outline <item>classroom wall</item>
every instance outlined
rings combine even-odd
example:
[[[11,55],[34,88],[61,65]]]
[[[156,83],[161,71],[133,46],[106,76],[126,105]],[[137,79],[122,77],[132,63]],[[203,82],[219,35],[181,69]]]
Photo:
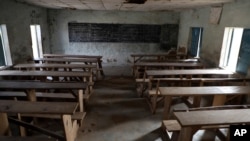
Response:
[[[51,40],[50,47],[51,53],[77,54],[103,55],[103,65],[112,68],[105,72],[106,74],[115,75],[131,75],[131,67],[130,67],[132,59],[129,54],[136,53],[144,53],[167,52],[161,48],[159,43],[115,43],[95,42],[97,43],[89,42],[69,42],[68,31],[68,22],[89,23],[108,23],[131,24],[178,24],[179,20],[179,13],[163,12],[136,12],[114,11],[90,11],[68,10],[48,10],[49,20],[49,27]]]
[[[6,24],[7,29],[10,48],[13,64],[24,62],[29,58],[33,57],[32,50],[32,46],[30,29],[30,25],[33,24],[41,24],[43,42],[43,46],[48,46],[49,44],[48,32],[47,23],[47,12],[45,8],[41,8],[27,5],[28,4],[16,3],[15,1],[9,0],[0,0],[0,24]]]
[[[203,27],[203,34],[201,54],[201,58],[211,67],[218,67],[219,64],[220,54],[224,32],[225,27],[239,27],[250,28],[250,20],[249,16],[250,10],[250,1],[248,0],[238,0],[233,3],[224,4],[219,24],[212,24],[209,22],[210,16],[210,7],[203,8],[194,10],[190,10],[184,11],[180,13],[180,22],[179,26],[180,26],[179,30],[178,45],[185,46],[189,47],[190,37],[190,28],[193,27]]]

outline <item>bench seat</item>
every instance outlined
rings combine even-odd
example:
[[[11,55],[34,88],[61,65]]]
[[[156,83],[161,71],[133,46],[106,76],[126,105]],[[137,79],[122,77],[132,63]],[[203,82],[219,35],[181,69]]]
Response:
[[[45,137],[31,137],[33,136],[27,137],[13,136],[0,136],[0,140],[3,141],[56,141],[56,139]]]
[[[181,130],[181,126],[177,120],[163,120],[162,123],[163,136],[168,138],[168,140],[173,141],[178,141],[179,135]],[[215,125],[213,126],[203,126],[199,129],[213,129],[228,128],[231,126],[227,125]],[[217,133],[219,137],[224,139],[227,137],[223,136],[223,133],[222,133],[218,130],[217,129]],[[171,132],[172,134],[172,135],[170,134]]]

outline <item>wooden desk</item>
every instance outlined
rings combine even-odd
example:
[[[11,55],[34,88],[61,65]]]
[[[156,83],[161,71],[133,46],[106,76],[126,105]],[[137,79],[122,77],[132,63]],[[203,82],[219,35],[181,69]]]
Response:
[[[0,71],[0,76],[25,76],[42,77],[49,77],[47,76],[56,77],[81,77],[85,83],[88,79],[89,82],[92,82],[92,73],[90,72],[75,72],[61,71],[57,72],[59,71],[26,71],[6,70],[2,70],[4,71]]]
[[[155,60],[161,61],[159,60],[163,59],[165,60],[170,58],[170,59],[174,58],[175,59],[181,58],[182,59],[186,58],[186,54],[176,54],[160,53],[156,53],[152,54],[131,54],[131,56],[133,59],[133,63],[135,63],[142,60],[143,58],[148,57],[155,58]]]
[[[250,114],[250,109],[230,109],[228,110],[217,110],[199,111],[179,112],[174,112],[174,114],[179,122],[181,126],[180,141],[192,141],[193,131],[198,129],[203,126],[223,125],[240,124],[246,123],[250,123],[250,118],[249,120]]]
[[[39,59],[34,59],[34,61],[38,61],[42,63],[59,63],[57,62],[65,63],[67,64],[76,62],[81,63],[85,63],[89,64],[94,63],[98,63],[98,59],[94,58],[37,58]]]
[[[148,96],[148,102],[152,111],[152,113],[155,113],[157,104],[162,98],[162,96],[158,90],[159,90],[159,87],[173,87],[171,86],[180,87],[178,86],[184,87],[201,86],[199,87],[206,86],[245,86],[250,82],[250,78],[194,78],[190,79],[182,78],[184,79],[176,78],[155,78],[148,82],[153,84],[146,86],[144,86],[142,93],[141,91],[142,95],[145,89],[145,92],[147,89],[145,88],[148,88],[148,92],[146,96]],[[187,101],[187,104],[191,106],[189,107],[195,106],[199,106],[201,98],[196,96],[194,101],[196,102],[194,103],[189,103],[189,101]],[[155,86],[153,89],[152,86]]]
[[[105,76],[104,73],[102,66],[102,56],[96,55],[78,55],[62,54],[43,54],[43,57],[46,58],[52,58],[56,57],[61,58],[66,58],[64,57],[69,58],[96,58],[98,61],[98,67],[99,65],[100,72],[103,77]]]
[[[233,72],[221,69],[194,69],[190,70],[184,69],[186,70],[147,70],[146,72],[146,76],[147,76],[152,79],[153,77],[164,76],[179,76],[181,79],[183,75],[186,75],[192,77],[194,75],[218,75],[222,76],[220,75],[228,76],[234,74]]]
[[[95,55],[80,55],[66,54],[43,54],[43,57],[46,58],[62,57],[67,57],[71,58],[69,57],[74,58],[94,58],[101,59],[102,57],[103,56]]]
[[[169,114],[172,101],[172,97],[181,96],[192,96],[196,97],[213,95],[214,96],[212,106],[224,105],[224,104],[226,101],[226,96],[229,95],[246,95],[250,93],[250,87],[248,86],[208,86],[204,87],[159,87],[159,92],[160,90],[161,95],[165,97],[164,106],[164,110],[163,117],[164,119],[168,119],[169,118]],[[201,105],[196,105],[199,106]]]
[[[82,70],[89,69],[91,73],[93,71],[91,70],[97,67],[94,65],[77,64],[37,64],[33,63],[31,64],[18,64],[13,66],[14,68],[19,69],[34,69],[32,70],[37,69],[62,69],[60,68],[67,69],[84,69]]]
[[[43,132],[44,133],[56,138],[60,139],[58,140],[74,141],[76,137],[79,126],[76,120],[72,120],[71,116],[74,114],[78,106],[78,103],[74,102],[36,102],[24,101],[4,100],[0,100],[0,120],[4,126],[0,126],[0,130],[3,131],[7,129],[9,124],[8,121],[7,114],[11,113],[16,114],[44,114],[55,115],[59,115],[62,117],[64,128],[65,133],[65,137],[48,131],[49,130],[42,130]],[[11,121],[15,121],[14,122],[24,126],[25,125],[29,125],[35,128],[36,130],[35,126],[16,119],[11,119]]]
[[[202,63],[183,63],[167,62],[138,62],[134,64],[134,70],[136,78],[138,78],[139,69],[142,68],[145,70],[149,70],[151,69],[152,71],[152,68],[156,70],[163,69],[168,69],[172,70],[177,68],[184,69],[184,68],[187,69],[197,69],[202,68],[204,67]]]
[[[100,78],[99,77],[99,72],[100,74],[102,70],[103,72],[102,68],[99,68],[98,59],[96,58],[37,58],[39,59],[34,59],[35,62],[44,63],[51,63],[55,64],[53,63],[69,64],[81,64],[92,65],[96,65],[96,69],[92,71],[95,71],[96,75],[96,79]]]
[[[88,85],[87,83],[79,82],[70,83],[54,82],[47,82],[29,81],[0,81],[0,91],[3,90],[10,90],[8,89],[14,90],[18,90],[27,91],[27,96],[30,101],[36,101],[36,90],[56,89],[61,90],[78,90],[78,96],[77,94],[79,104],[80,106],[80,112],[83,112],[84,110],[84,103],[83,98],[84,94],[83,94],[85,89],[86,90]]]

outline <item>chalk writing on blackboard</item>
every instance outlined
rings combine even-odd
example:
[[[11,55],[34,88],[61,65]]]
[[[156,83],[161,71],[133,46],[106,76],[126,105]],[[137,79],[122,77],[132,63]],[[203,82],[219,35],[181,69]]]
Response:
[[[160,42],[161,34],[161,25],[157,25],[135,24],[108,24],[88,23],[70,23],[68,24],[69,34],[69,41],[72,42],[132,42],[139,43],[137,42],[152,43],[158,43]]]

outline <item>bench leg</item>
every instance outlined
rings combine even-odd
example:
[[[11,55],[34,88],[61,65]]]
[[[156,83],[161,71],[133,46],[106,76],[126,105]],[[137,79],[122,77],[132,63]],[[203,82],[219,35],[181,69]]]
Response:
[[[78,100],[80,108],[80,112],[83,112],[84,110],[83,96],[83,90],[81,89],[82,90],[78,90]]]
[[[151,99],[152,107],[152,113],[155,114],[157,106],[157,95],[153,95]]]
[[[8,118],[6,113],[0,113],[0,136],[10,135],[11,134],[10,131],[9,125]]]
[[[62,116],[64,128],[66,141],[75,141],[77,134],[78,128],[79,130],[79,125],[78,125],[76,120],[75,119],[72,123],[71,115],[64,115]]]
[[[173,132],[171,138],[171,140],[169,141],[178,141],[179,136],[180,132]]]
[[[31,101],[37,101],[36,97],[36,93],[35,89],[30,89],[32,90],[27,90],[27,96],[30,102]]]
[[[20,135],[20,136],[24,136],[22,137],[26,136],[26,131],[24,127],[20,126],[19,125]],[[21,114],[19,113],[16,115],[18,116],[18,120],[22,121],[21,120]]]

